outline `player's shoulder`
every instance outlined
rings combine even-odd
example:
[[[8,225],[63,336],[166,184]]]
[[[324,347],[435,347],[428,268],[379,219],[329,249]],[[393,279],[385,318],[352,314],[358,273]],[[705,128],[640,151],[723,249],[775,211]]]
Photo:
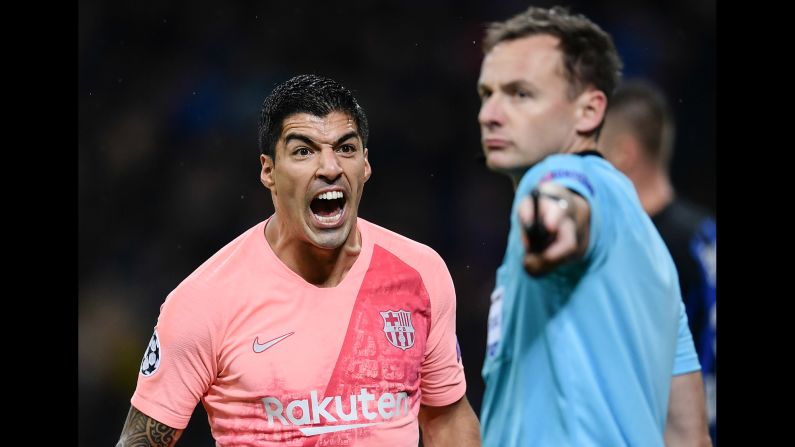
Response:
[[[186,279],[198,282],[215,282],[222,280],[235,273],[252,267],[252,258],[262,260],[262,247],[264,240],[264,228],[266,221],[262,221],[253,226],[219,249],[191,273]]]
[[[262,249],[257,240],[257,235],[263,232],[265,222],[263,221],[250,228],[225,245],[213,254],[183,280],[177,286],[168,296],[167,301],[172,301],[176,304],[195,306],[203,302],[210,306],[226,285],[243,281],[243,277],[250,276],[246,272],[258,265],[253,258],[260,258],[258,250]]]
[[[664,209],[653,217],[654,223],[661,227],[668,228],[672,231],[677,232],[688,238],[692,235],[707,239],[714,238],[715,232],[715,222],[710,212],[701,206],[683,198],[678,197]]]
[[[672,203],[672,208],[676,213],[680,215],[682,219],[701,224],[702,222],[714,220],[711,213],[705,208],[687,199],[678,196]]]
[[[193,314],[211,312],[218,300],[215,286],[200,275],[190,275],[182,281],[169,293],[161,307],[161,312],[167,309],[171,311],[189,311]]]
[[[370,237],[373,243],[397,256],[410,265],[431,263],[434,264],[438,263],[445,264],[440,255],[431,247],[401,234],[370,222],[359,217],[359,223],[360,229],[364,230],[366,237]]]

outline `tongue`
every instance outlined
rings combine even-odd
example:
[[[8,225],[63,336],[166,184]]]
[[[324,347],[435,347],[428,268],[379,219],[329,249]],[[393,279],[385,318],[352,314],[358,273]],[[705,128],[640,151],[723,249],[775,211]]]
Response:
[[[341,208],[339,199],[332,200],[314,199],[311,203],[310,207],[313,213],[317,215],[325,217],[332,216],[338,214]]]

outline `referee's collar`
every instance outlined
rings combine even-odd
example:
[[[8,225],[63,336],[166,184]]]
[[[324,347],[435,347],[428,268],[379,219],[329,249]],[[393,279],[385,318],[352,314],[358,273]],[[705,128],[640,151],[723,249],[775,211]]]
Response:
[[[586,150],[574,153],[575,155],[582,156],[593,155],[604,159],[605,158],[602,153],[595,149],[588,149]]]

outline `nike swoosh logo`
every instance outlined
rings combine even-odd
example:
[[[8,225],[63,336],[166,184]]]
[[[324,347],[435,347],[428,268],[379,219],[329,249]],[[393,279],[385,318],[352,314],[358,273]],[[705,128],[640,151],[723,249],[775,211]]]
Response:
[[[300,431],[306,436],[314,436],[322,434],[334,432],[347,430],[357,428],[366,427],[378,424],[376,423],[366,423],[362,424],[339,425],[331,426],[325,426],[305,428],[301,428]]]
[[[255,353],[259,353],[269,348],[283,340],[288,337],[294,334],[294,331],[268,341],[262,344],[258,343],[258,336],[255,340],[253,344],[253,349]]]

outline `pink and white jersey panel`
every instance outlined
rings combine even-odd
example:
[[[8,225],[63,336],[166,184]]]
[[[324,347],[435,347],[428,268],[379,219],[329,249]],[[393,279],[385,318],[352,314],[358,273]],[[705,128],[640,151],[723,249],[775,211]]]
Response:
[[[165,300],[131,402],[141,412],[173,428],[185,428],[198,400],[203,400],[217,445],[256,446],[418,445],[417,415],[420,403],[435,406],[449,405],[464,396],[466,386],[455,335],[455,295],[452,280],[443,260],[432,249],[359,218],[362,252],[339,286],[322,289],[309,284],[279,261],[264,237],[265,220],[229,243],[184,280]]]

